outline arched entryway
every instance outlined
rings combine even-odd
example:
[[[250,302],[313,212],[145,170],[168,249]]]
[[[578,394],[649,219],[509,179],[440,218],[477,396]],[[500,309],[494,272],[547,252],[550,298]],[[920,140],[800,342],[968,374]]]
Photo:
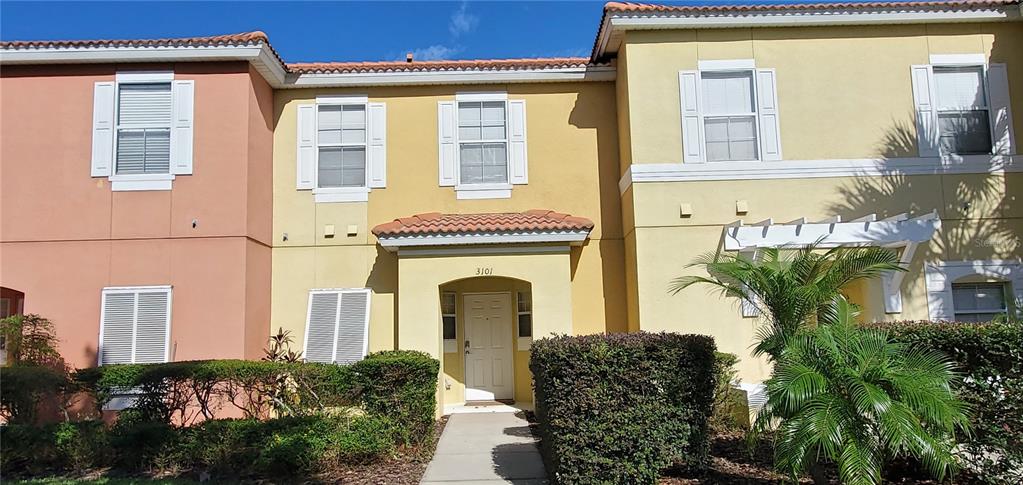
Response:
[[[503,277],[474,277],[449,282],[439,286],[440,312],[438,320],[441,325],[444,401],[450,403],[481,401],[532,402],[529,368],[529,349],[532,338],[532,285],[527,281]]]

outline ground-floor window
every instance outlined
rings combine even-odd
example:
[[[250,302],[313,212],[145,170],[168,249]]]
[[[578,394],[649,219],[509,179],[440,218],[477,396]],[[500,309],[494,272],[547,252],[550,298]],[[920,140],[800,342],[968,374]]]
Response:
[[[1008,312],[1006,297],[1005,284],[998,282],[992,283],[952,283],[954,315],[956,321],[967,322],[985,322],[990,321],[1000,315],[1004,315]]]
[[[304,348],[304,359],[309,362],[334,363],[349,363],[363,359],[368,351],[368,331],[370,304],[370,289],[326,289],[310,291],[309,298]]]
[[[102,292],[101,325],[99,347],[99,364],[156,363],[169,361],[169,350],[171,315],[171,295],[172,291],[170,286],[143,286],[141,287],[127,287],[105,288]]]

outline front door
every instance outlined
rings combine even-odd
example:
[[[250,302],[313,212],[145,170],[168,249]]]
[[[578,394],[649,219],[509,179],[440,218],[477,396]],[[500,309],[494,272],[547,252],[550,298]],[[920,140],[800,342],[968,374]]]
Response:
[[[514,386],[512,356],[511,298],[509,293],[464,294],[465,338],[463,349],[465,353],[466,401],[514,399]]]

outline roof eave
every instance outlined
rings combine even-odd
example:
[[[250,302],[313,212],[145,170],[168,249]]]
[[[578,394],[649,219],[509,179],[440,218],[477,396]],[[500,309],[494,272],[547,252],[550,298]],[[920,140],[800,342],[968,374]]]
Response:
[[[403,248],[449,246],[508,244],[558,243],[572,245],[582,245],[588,237],[590,229],[582,230],[547,232],[501,233],[461,233],[388,236],[384,235],[378,236],[378,243],[387,250],[393,252]]]
[[[1022,19],[1020,4],[962,7],[920,7],[839,9],[823,11],[818,9],[741,12],[720,11],[702,12],[643,11],[637,12],[605,11],[590,61],[602,61],[616,54],[621,44],[621,33],[631,30],[653,30],[817,26],[943,23],[1018,21]]]
[[[590,66],[583,67],[548,69],[469,70],[393,72],[339,73],[293,73],[288,75],[284,88],[339,87],[352,86],[387,86],[412,85],[469,84],[559,82],[595,82],[615,80],[616,72],[614,66]]]

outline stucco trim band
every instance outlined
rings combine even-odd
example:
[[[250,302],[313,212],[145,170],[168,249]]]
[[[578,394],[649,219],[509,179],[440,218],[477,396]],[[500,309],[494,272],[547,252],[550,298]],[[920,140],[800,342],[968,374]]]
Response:
[[[619,189],[623,193],[634,183],[736,180],[786,179],[907,175],[968,174],[1023,172],[1023,155],[971,155],[960,157],[946,157],[838,159],[734,162],[648,164],[632,164],[619,181]]]

